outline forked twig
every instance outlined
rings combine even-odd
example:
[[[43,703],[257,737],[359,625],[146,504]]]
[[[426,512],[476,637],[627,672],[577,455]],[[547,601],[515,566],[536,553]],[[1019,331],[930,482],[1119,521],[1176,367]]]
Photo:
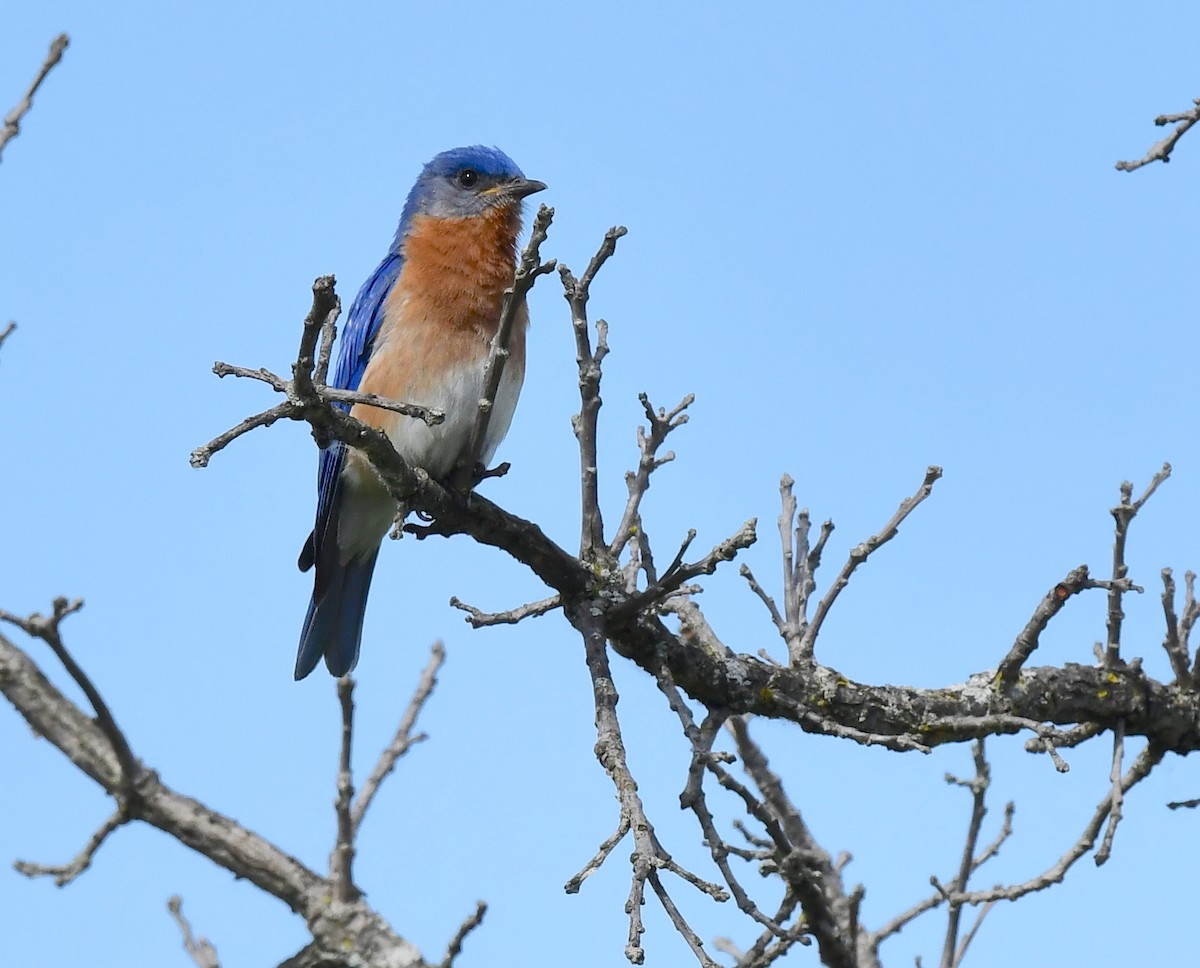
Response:
[[[1155,161],[1169,162],[1171,153],[1180,139],[1200,118],[1200,98],[1194,100],[1195,107],[1188,111],[1171,115],[1161,115],[1155,118],[1154,124],[1160,127],[1176,123],[1176,128],[1163,139],[1153,144],[1144,157],[1135,161],[1119,161],[1114,165],[1118,171],[1134,171]]]

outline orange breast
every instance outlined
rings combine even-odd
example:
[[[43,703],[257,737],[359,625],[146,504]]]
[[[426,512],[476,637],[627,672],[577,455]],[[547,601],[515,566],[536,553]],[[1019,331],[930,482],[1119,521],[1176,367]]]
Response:
[[[404,247],[405,266],[384,303],[384,316],[371,362],[358,389],[420,404],[438,397],[437,387],[447,374],[477,365],[481,370],[497,326],[505,289],[512,284],[520,219],[516,206],[497,207],[482,215],[464,219],[443,219],[417,215]],[[508,366],[518,373],[524,372],[527,313],[522,312],[512,333]],[[355,415],[381,427],[391,419],[387,412],[357,405]]]
[[[444,327],[484,330],[489,339],[498,319],[503,292],[512,281],[516,255],[516,240],[520,227],[519,214],[515,206],[498,206],[479,216],[462,219],[441,219],[417,215],[404,247],[405,266],[395,288],[410,302],[410,312],[415,310],[439,320]]]

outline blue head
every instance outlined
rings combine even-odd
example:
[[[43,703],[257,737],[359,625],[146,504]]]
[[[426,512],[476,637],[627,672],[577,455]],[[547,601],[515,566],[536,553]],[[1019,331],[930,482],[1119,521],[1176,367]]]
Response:
[[[464,218],[480,215],[493,207],[518,205],[523,198],[546,188],[545,183],[525,178],[519,167],[501,149],[477,145],[452,149],[439,154],[426,164],[407,198],[396,237],[397,244],[402,241],[415,215],[425,215],[437,218]]]

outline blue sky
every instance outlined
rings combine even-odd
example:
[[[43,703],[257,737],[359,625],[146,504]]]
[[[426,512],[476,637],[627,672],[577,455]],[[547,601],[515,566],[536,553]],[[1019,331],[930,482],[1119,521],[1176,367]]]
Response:
[[[332,842],[337,706],[329,679],[290,680],[295,644],[311,583],[294,566],[313,513],[315,448],[297,425],[255,432],[198,472],[187,465],[191,449],[272,400],[267,388],[212,377],[213,360],[286,370],[316,274],[335,273],[346,301],[386,248],[413,176],[436,151],[464,143],[498,144],[549,189],[558,216],[544,251],[581,270],[611,223],[631,230],[593,290],[593,312],[611,321],[600,456],[607,515],[615,522],[635,448],[639,390],[666,406],[695,391],[692,419],[647,499],[646,526],[665,554],[691,526],[706,547],[757,515],[763,538],[745,559],[775,589],[777,481],[786,470],[815,519],[834,518],[827,568],[883,523],[934,462],[947,471],[932,497],[853,581],[822,633],[819,657],[859,680],[940,686],[996,665],[1044,592],[1082,561],[1101,574],[1112,553],[1109,509],[1124,478],[1142,487],[1166,459],[1176,472],[1135,523],[1128,560],[1148,594],[1127,604],[1127,651],[1164,676],[1158,570],[1200,567],[1193,327],[1200,142],[1183,141],[1172,164],[1123,175],[1112,168],[1157,140],[1154,115],[1186,109],[1198,93],[1186,50],[1200,17],[1194,4],[614,4],[529,10],[406,4],[92,4],[50,1],[5,10],[0,38],[0,112],[16,102],[59,30],[73,42],[0,165],[0,318],[20,325],[0,351],[0,411],[4,426],[2,609],[29,613],[63,593],[88,601],[65,630],[143,758],[173,786],[235,817],[321,870]],[[580,644],[560,617],[473,633],[445,603],[451,595],[496,610],[545,594],[516,564],[460,539],[383,548],[358,671],[360,778],[387,740],[436,637],[450,654],[422,726],[432,735],[392,777],[364,826],[358,875],[372,902],[433,959],[479,897],[493,905],[460,965],[568,960],[581,968],[622,963],[626,848],[572,898],[560,889],[617,823],[611,785],[594,759],[591,696]],[[80,881],[63,890],[13,874],[10,860],[66,861],[110,811],[104,797],[6,708],[0,710],[0,903],[6,964],[188,965],[164,904],[175,892],[228,967],[277,963],[304,944],[305,927],[278,903],[146,827],[119,830]],[[1098,871],[1086,857],[1062,887],[992,911],[968,964],[1150,964],[1176,961],[1197,869],[1196,817],[1162,805],[1200,794],[1197,770],[1172,757],[1131,797],[1112,861]],[[941,775],[970,770],[967,748],[904,757],[762,724],[768,751],[825,847],[855,855],[847,876],[868,886],[862,917],[878,926],[954,870],[969,804]],[[565,304],[550,277],[533,292],[529,378],[502,456],[514,469],[484,492],[569,546],[577,533],[574,348]],[[981,881],[1023,880],[1051,864],[1076,838],[1108,785],[1108,739],[1070,754],[1065,777],[1013,739],[993,743],[993,825],[1006,799],[1017,800],[1016,833]],[[672,715],[638,670],[617,666],[630,760],[668,850],[703,867],[698,834],[677,811],[687,756]],[[729,567],[708,581],[701,605],[731,646],[776,648],[762,607]],[[1087,662],[1103,630],[1104,600],[1076,599],[1048,631],[1035,663]],[[887,964],[937,958],[943,921],[935,913],[883,948]],[[675,891],[703,937],[751,938],[736,911],[689,895]],[[648,963],[686,966],[692,957],[649,902]],[[1130,931],[1098,931],[1098,916],[1119,910]]]

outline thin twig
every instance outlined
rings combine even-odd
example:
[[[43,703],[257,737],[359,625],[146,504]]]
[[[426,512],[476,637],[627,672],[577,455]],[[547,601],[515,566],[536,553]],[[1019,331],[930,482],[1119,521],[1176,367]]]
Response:
[[[1101,845],[1095,853],[1094,861],[1097,866],[1104,864],[1110,856],[1116,829],[1123,817],[1123,806],[1124,798],[1122,786],[1122,772],[1124,752],[1125,723],[1123,718],[1118,720],[1113,730],[1113,750],[1110,777],[1112,788],[1110,796],[1111,806],[1105,831]]]
[[[580,412],[573,418],[573,426],[580,448],[581,494],[581,532],[580,557],[586,560],[605,547],[602,517],[598,499],[597,434],[598,412],[601,405],[600,386],[602,375],[602,362],[608,351],[606,321],[598,320],[596,324],[596,345],[593,351],[588,327],[587,304],[590,297],[590,285],[599,270],[616,251],[617,240],[628,233],[625,227],[617,226],[609,229],[582,277],[577,279],[564,264],[558,266],[565,296],[571,308],[572,326],[575,337],[581,404]]]
[[[20,123],[32,107],[34,96],[49,73],[60,61],[70,41],[66,33],[59,35],[51,44],[47,55],[37,75],[23,97],[4,119],[3,127],[0,131],[0,156],[6,144],[20,133]]]
[[[466,621],[474,628],[507,624],[515,624],[526,618],[540,616],[562,606],[561,596],[556,594],[547,598],[495,613],[487,613],[452,596],[449,602],[451,606],[467,613]]]
[[[53,601],[53,615],[47,618],[35,613],[25,620],[0,609],[0,620],[16,625],[32,637],[40,639],[49,646],[71,677],[84,693],[95,713],[96,723],[110,743],[121,770],[122,780],[122,796],[126,798],[135,796],[135,785],[141,774],[141,767],[133,753],[126,738],[106,704],[91,680],[66,649],[59,628],[63,619],[82,609],[83,599],[69,600],[60,596]]]
[[[422,421],[428,426],[435,426],[444,422],[446,414],[440,409],[416,404],[392,400],[374,393],[345,390],[327,386],[316,386],[316,393],[322,401],[350,404],[364,404],[372,407],[396,412]]]
[[[643,392],[638,395],[649,424],[649,433],[642,427],[638,426],[637,437],[639,452],[639,461],[637,469],[626,473],[628,497],[624,511],[609,548],[609,553],[615,557],[619,554],[633,535],[639,521],[641,502],[649,488],[653,472],[665,464],[674,460],[674,452],[669,452],[660,458],[656,453],[671,431],[688,422],[688,415],[684,412],[695,400],[694,394],[689,394],[669,412],[660,407],[657,412],[650,402],[647,394]]]
[[[467,936],[481,924],[488,909],[487,903],[481,900],[477,902],[476,910],[464,920],[447,946],[446,953],[441,962],[439,968],[452,968],[454,961],[461,952],[463,944]]]
[[[213,365],[213,372],[219,377],[232,376],[251,379],[266,383],[278,392],[288,395],[287,401],[247,418],[234,427],[193,451],[190,460],[193,467],[201,468],[206,466],[213,455],[241,436],[258,427],[271,426],[280,419],[307,420],[310,401],[296,397],[293,381],[288,381],[264,368],[251,369],[218,362]],[[388,399],[373,393],[343,390],[314,383],[312,391],[318,401],[347,404],[363,404],[392,411],[420,420],[430,427],[444,422],[445,414],[441,409]]]
[[[62,887],[72,882],[90,867],[96,853],[108,836],[121,826],[133,819],[122,809],[118,808],[93,834],[86,845],[72,861],[65,865],[43,865],[32,862],[18,860],[14,862],[14,868],[20,873],[30,878],[46,876],[53,877],[57,887]]]
[[[701,726],[696,725],[693,715],[665,667],[660,667],[656,674],[658,687],[679,719],[682,728],[692,747],[692,760],[689,767],[687,784],[680,796],[681,807],[691,810],[696,816],[713,859],[740,910],[762,925],[776,937],[787,937],[789,932],[762,912],[750,898],[734,873],[727,859],[730,853],[737,854],[718,833],[703,790],[702,781],[707,769],[719,774],[718,763],[731,761],[733,756],[713,751],[712,746],[726,717],[718,711],[710,711]]]
[[[0,345],[2,345],[6,339],[17,327],[16,321],[10,321],[0,333]]]
[[[756,519],[749,519],[738,531],[715,546],[702,558],[693,563],[683,564],[682,557],[695,534],[694,530],[689,531],[688,538],[683,542],[679,552],[661,579],[643,590],[632,595],[612,608],[608,614],[609,622],[618,624],[647,608],[662,602],[681,589],[685,582],[701,575],[711,575],[720,563],[733,560],[739,551],[751,546],[756,541]]]
[[[762,968],[773,963],[784,955],[794,944],[799,943],[805,946],[811,946],[812,939],[804,933],[805,923],[802,916],[785,937],[779,938],[769,930],[764,931],[753,945],[738,961],[736,968]],[[799,906],[799,900],[789,887],[786,892],[773,919],[777,924],[783,924],[789,921]],[[879,968],[867,961],[861,968]]]
[[[636,782],[629,768],[620,724],[616,712],[618,697],[607,653],[607,642],[598,615],[590,613],[572,619],[583,634],[586,660],[592,681],[597,739],[595,746],[596,755],[614,785],[620,807],[620,822],[616,833],[604,843],[595,858],[566,885],[568,892],[577,891],[584,878],[597,869],[625,833],[631,831],[634,841],[631,865],[630,889],[625,909],[630,921],[625,956],[632,964],[642,964],[645,956],[640,939],[645,930],[642,914],[647,882],[655,892],[676,929],[688,942],[705,968],[711,965],[696,935],[670,899],[658,878],[659,870],[670,871],[697,889],[717,900],[724,900],[729,896],[718,885],[705,881],[675,862],[659,841],[644,808]]]
[[[922,484],[914,494],[902,501],[896,512],[883,529],[852,549],[842,570],[818,605],[811,622],[805,630],[797,650],[799,655],[810,656],[814,653],[815,642],[823,623],[839,594],[845,587],[854,571],[879,547],[891,540],[897,533],[900,525],[914,509],[928,497],[934,484],[942,475],[942,468],[931,465],[927,470]]]
[[[652,870],[649,874],[648,881],[666,912],[703,968],[720,968],[707,954],[700,938],[683,917],[678,908],[663,886],[657,871]]]
[[[990,768],[985,755],[983,739],[978,739],[971,745],[975,768],[975,776],[971,781],[963,783],[950,776],[946,779],[968,787],[972,794],[972,811],[957,875],[951,883],[951,891],[960,894],[965,891],[971,874],[975,869],[975,855],[983,820],[986,815],[986,793],[990,783]],[[958,936],[962,905],[950,901],[947,925],[941,961],[942,968],[954,968],[957,962]]]
[[[1112,580],[1092,579],[1086,563],[1070,571],[1065,578],[1047,593],[1016,640],[1013,646],[997,668],[996,679],[998,684],[1007,686],[1015,682],[1022,666],[1038,647],[1040,634],[1044,631],[1050,621],[1061,609],[1070,598],[1084,590],[1093,589],[1104,589],[1109,590],[1118,585],[1125,591],[1141,589],[1126,578]]]
[[[964,960],[967,950],[977,934],[985,918],[996,905],[997,901],[990,901],[983,905],[980,909],[971,927],[963,939],[956,952],[953,963],[953,968],[959,968]]]
[[[1165,463],[1154,477],[1143,494],[1136,502],[1132,500],[1133,483],[1126,481],[1120,485],[1120,503],[1110,510],[1116,524],[1113,551],[1112,586],[1109,590],[1107,617],[1107,642],[1105,650],[1105,667],[1113,667],[1119,663],[1119,649],[1123,617],[1122,602],[1128,570],[1125,554],[1129,526],[1136,514],[1157,489],[1171,475],[1171,466]]]
[[[336,825],[336,841],[330,860],[330,875],[336,899],[345,904],[356,899],[360,894],[353,880],[353,864],[356,852],[355,842],[356,830],[352,817],[351,806],[354,794],[351,760],[353,741],[354,706],[353,701],[354,678],[347,674],[338,679],[336,689],[341,715],[341,736],[335,805]]]
[[[1078,840],[1047,870],[1022,883],[969,892],[954,898],[961,904],[982,904],[995,900],[1014,900],[1062,881],[1075,862],[1092,848],[1101,826],[1111,811],[1114,801],[1114,789],[1110,789],[1100,802]],[[1165,750],[1151,742],[1139,754],[1120,780],[1119,789],[1123,797],[1131,788],[1146,777],[1165,755]]]
[[[204,936],[194,937],[189,923],[182,913],[182,900],[177,894],[168,899],[168,909],[174,918],[181,932],[185,950],[199,968],[220,968],[219,960],[215,948]]]
[[[569,879],[564,886],[564,891],[569,894],[578,893],[582,885],[583,881],[599,870],[612,851],[630,830],[631,826],[629,818],[622,813],[617,829],[601,843],[595,855],[585,864],[583,868]]]
[[[1186,636],[1181,638],[1180,621],[1175,608],[1175,599],[1176,587],[1171,568],[1163,568],[1161,574],[1164,588],[1161,600],[1163,608],[1166,627],[1163,646],[1175,676],[1175,682],[1185,689],[1192,690],[1196,689],[1196,681],[1189,667],[1189,657]],[[1185,619],[1188,614],[1185,607]]]
[[[431,654],[392,741],[382,753],[373,770],[361,788],[351,814],[352,831],[356,837],[366,812],[384,780],[395,768],[397,762],[414,745],[425,740],[427,736],[423,733],[413,734],[417,719],[437,683],[437,674],[446,657],[445,646],[438,640],[431,648]]]
[[[747,564],[743,563],[739,567],[739,574],[746,579],[751,589],[767,608],[773,623],[782,636],[786,633],[785,621],[779,612],[775,601],[762,587]]]
[[[822,963],[833,968],[858,968],[858,932],[855,894],[845,892],[841,875],[829,853],[816,841],[800,813],[785,792],[779,776],[772,770],[762,748],[750,737],[747,719],[737,716],[728,719],[727,728],[734,737],[743,766],[763,797],[760,801],[743,788],[719,776],[722,785],[738,793],[756,818],[763,822],[769,834],[781,849],[780,872],[803,906],[806,930],[816,938]]]

